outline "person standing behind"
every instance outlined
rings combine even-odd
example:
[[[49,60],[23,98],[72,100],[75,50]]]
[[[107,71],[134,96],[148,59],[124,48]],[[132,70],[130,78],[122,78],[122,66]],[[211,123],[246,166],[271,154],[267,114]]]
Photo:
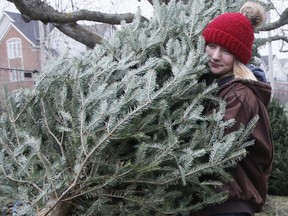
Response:
[[[271,97],[271,86],[264,82],[258,81],[252,72],[246,66],[251,58],[252,54],[252,46],[254,39],[254,29],[263,23],[265,19],[264,10],[262,6],[256,3],[248,2],[244,4],[239,13],[225,13],[220,15],[210,22],[204,29],[202,34],[206,43],[205,51],[208,56],[208,62],[209,72],[202,77],[209,85],[213,80],[218,82],[219,88],[216,95],[226,101],[226,111],[224,116],[224,120],[235,119],[235,125],[224,132],[228,133],[234,131],[240,128],[240,124],[247,125],[257,114],[259,118],[254,130],[250,136],[255,141],[254,145],[247,148],[248,154],[234,167],[227,169],[233,179],[229,182],[224,184],[220,189],[228,190],[229,194],[227,201],[223,203],[205,207],[202,211],[191,213],[192,216],[200,215],[203,216],[251,216],[255,213],[263,211],[264,206],[268,189],[268,178],[271,170],[273,157],[273,148],[270,123],[267,111],[267,107]]]

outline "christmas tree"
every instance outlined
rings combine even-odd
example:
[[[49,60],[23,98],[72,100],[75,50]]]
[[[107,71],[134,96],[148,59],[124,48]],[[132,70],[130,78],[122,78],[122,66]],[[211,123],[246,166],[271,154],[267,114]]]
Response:
[[[287,172],[288,168],[287,163],[287,151],[288,135],[286,131],[288,124],[288,115],[284,105],[280,103],[277,99],[273,99],[268,108],[271,124],[272,129],[273,127],[272,135],[275,151],[274,155],[273,168],[269,180],[269,194],[274,195],[287,196],[288,194]]]
[[[226,192],[216,194],[213,189],[230,179],[224,168],[233,165],[246,155],[245,147],[253,143],[245,141],[255,122],[238,131],[224,136],[224,130],[232,125],[234,121],[222,122],[225,104],[213,96],[217,85],[206,86],[198,81],[199,76],[206,71],[204,49],[205,44],[201,36],[202,28],[216,15],[237,6],[234,2],[194,0],[186,3],[172,1],[167,5],[154,3],[154,16],[148,21],[143,21],[140,17],[140,12],[132,24],[122,24],[122,28],[107,43],[97,46],[82,58],[73,59],[63,56],[50,62],[38,77],[33,90],[22,90],[6,96],[5,111],[0,118],[0,164],[0,189],[2,198],[0,202],[3,212],[12,207],[16,215],[175,215],[186,215],[201,208],[206,205],[223,201],[227,198]],[[206,101],[220,104],[218,110],[207,116],[203,114]]]

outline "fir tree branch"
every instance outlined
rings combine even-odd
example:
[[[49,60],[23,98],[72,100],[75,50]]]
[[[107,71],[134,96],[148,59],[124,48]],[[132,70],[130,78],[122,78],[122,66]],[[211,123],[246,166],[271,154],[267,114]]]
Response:
[[[41,188],[34,183],[32,182],[21,180],[16,179],[11,177],[12,176],[7,175],[7,174],[3,166],[2,165],[2,169],[4,174],[6,178],[12,181],[19,183],[27,184],[32,186],[34,188],[41,193],[43,192]]]
[[[17,117],[14,117],[14,113],[12,111],[12,105],[10,99],[8,97],[8,93],[6,89],[5,90],[5,94],[6,100],[4,100],[4,104],[7,108],[11,108],[6,110],[11,110],[12,119],[9,114],[9,121],[10,119],[11,123],[15,123],[20,117],[21,115],[22,117],[23,112],[26,111],[27,108],[33,100],[34,98],[34,96],[29,100],[30,101],[24,104],[26,105],[22,106],[21,107],[21,111],[15,116]],[[7,102],[8,100],[9,102],[9,103]]]
[[[87,153],[84,142],[85,142],[83,137],[84,135],[84,129],[85,115],[86,112],[84,104],[84,98],[82,90],[80,93],[81,101],[82,107],[81,105],[80,118],[80,137],[82,150],[87,158]]]
[[[50,129],[49,125],[47,121],[46,115],[47,115],[44,102],[42,97],[41,99],[41,103],[43,112],[42,116],[44,120],[46,128],[47,128],[48,132],[54,139],[59,146],[60,148],[62,157],[66,158],[65,155],[62,144]]]
[[[127,197],[118,195],[110,194],[102,194],[105,196],[109,197],[118,198],[132,202],[140,204],[140,205],[144,203],[147,204],[152,204],[156,202],[158,203],[160,202],[164,202],[164,199],[163,198],[156,200],[146,201],[143,199],[139,200],[133,199],[131,199]]]
[[[90,153],[89,153],[81,164],[72,183],[59,197],[48,209],[44,214],[44,216],[47,216],[53,209],[66,195],[70,190],[76,186],[79,179],[81,173],[84,167],[90,158],[99,147],[103,144],[113,135],[116,130],[122,126],[122,124],[132,117],[137,113],[141,111],[147,107],[150,104],[163,93],[171,91],[171,86],[178,80],[175,76],[169,83],[158,91],[151,99],[147,101],[143,104],[136,108],[125,117],[117,123],[117,124],[95,147],[91,149]]]
[[[105,181],[105,183],[101,185],[99,185],[91,189],[84,192],[79,193],[77,192],[82,190],[82,188],[78,188],[80,189],[74,191],[74,195],[76,192],[76,195],[60,200],[63,201],[67,201],[72,200],[78,197],[82,196],[86,194],[92,193],[93,191],[98,190],[105,187],[105,186],[109,185],[109,183],[113,182],[115,179],[124,177],[125,176],[133,170],[134,169],[129,169],[129,170],[120,175],[114,176],[112,176],[109,180]],[[87,187],[86,185],[85,187]]]
[[[7,149],[9,153],[9,154],[12,158],[16,164],[18,164],[22,169],[23,167],[21,163],[19,163],[19,162],[13,153],[13,152],[9,147],[3,140],[2,142],[5,147],[5,149]],[[13,143],[9,140],[11,139],[7,139],[10,145],[14,147],[15,148],[13,145]]]
[[[113,214],[118,215],[128,213],[132,215],[143,215],[147,212],[162,215],[179,213],[187,214],[190,210],[223,199],[223,195],[209,199],[215,186],[219,186],[220,182],[200,181],[199,177],[212,172],[216,174],[215,179],[227,179],[227,174],[224,169],[242,158],[242,153],[233,145],[225,155],[232,161],[223,160],[220,146],[218,160],[207,163],[214,141],[221,143],[236,142],[243,148],[242,141],[227,139],[215,126],[225,127],[226,123],[220,123],[223,113],[203,117],[201,113],[203,99],[210,100],[209,95],[213,90],[197,84],[198,74],[203,70],[205,61],[202,55],[203,41],[197,41],[201,28],[208,21],[207,10],[204,5],[197,7],[200,0],[187,7],[174,1],[167,8],[155,3],[157,16],[151,18],[151,22],[140,22],[140,18],[118,31],[109,43],[97,46],[82,58],[70,60],[67,56],[51,63],[40,76],[32,93],[36,97],[25,111],[21,111],[26,99],[16,96],[15,100],[11,99],[11,109],[17,118],[16,124],[20,141],[25,148],[18,150],[16,145],[14,129],[8,119],[0,122],[1,130],[5,132],[1,142],[5,141],[3,148],[9,147],[0,158],[4,160],[6,171],[12,178],[25,180],[43,188],[41,194],[24,182],[23,196],[34,212],[37,208],[37,215],[104,215],[113,208]],[[204,202],[194,204],[189,200],[196,195]],[[217,0],[211,10],[214,15],[221,5]],[[47,198],[38,211],[36,204],[43,197]],[[17,116],[20,109],[22,117]],[[59,211],[62,207],[67,213]],[[211,138],[214,130],[216,135]],[[12,165],[15,170],[9,170]]]
[[[194,176],[200,173],[202,173],[206,170],[215,168],[222,167],[225,163],[238,160],[246,154],[246,150],[245,149],[241,149],[236,152],[235,152],[223,159],[223,160],[211,163],[206,163],[199,166],[191,171],[187,173],[185,173],[185,177]],[[181,175],[178,176],[174,178],[170,178],[169,180],[160,182],[154,181],[141,181],[134,179],[129,180],[125,180],[124,182],[129,183],[137,182],[138,183],[154,185],[163,186],[171,184],[181,179]]]
[[[9,106],[8,104],[5,106],[11,108],[7,110],[9,110],[8,114],[9,112],[9,119],[11,123],[15,133],[15,135],[17,142],[18,146],[20,146],[19,136],[15,122],[13,109],[10,99],[8,99],[9,103]],[[6,104],[6,100],[4,100],[5,102]],[[14,147],[13,143],[12,146]]]

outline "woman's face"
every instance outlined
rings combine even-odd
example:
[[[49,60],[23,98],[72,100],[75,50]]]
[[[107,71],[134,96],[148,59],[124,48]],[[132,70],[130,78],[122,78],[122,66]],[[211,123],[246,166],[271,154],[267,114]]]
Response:
[[[205,51],[208,55],[209,59],[208,65],[211,73],[220,77],[224,77],[232,75],[233,73],[234,57],[232,53],[220,46],[215,44],[207,44],[206,47]]]

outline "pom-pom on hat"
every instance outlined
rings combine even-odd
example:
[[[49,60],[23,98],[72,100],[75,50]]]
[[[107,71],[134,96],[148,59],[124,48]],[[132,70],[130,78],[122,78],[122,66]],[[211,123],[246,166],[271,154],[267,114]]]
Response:
[[[248,63],[252,56],[252,47],[254,39],[254,28],[262,24],[265,18],[264,9],[258,4],[252,2],[248,2],[244,4],[240,11],[242,13],[225,13],[220,15],[210,22],[206,27],[202,33],[205,40],[206,44],[216,44],[221,46],[231,52],[238,60],[244,64]]]

